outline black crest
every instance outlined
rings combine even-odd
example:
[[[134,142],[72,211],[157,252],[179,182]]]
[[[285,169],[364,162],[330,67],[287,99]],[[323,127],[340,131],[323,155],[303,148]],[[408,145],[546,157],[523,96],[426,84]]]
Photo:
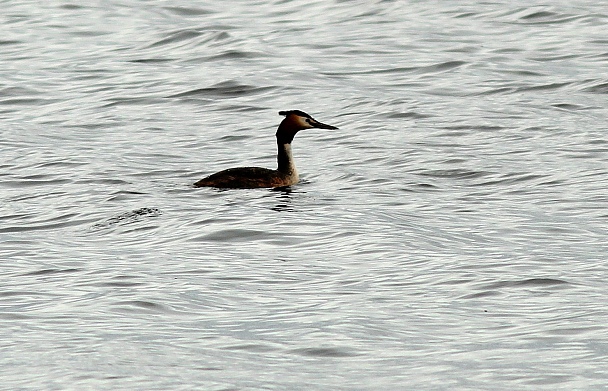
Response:
[[[287,111],[279,111],[279,115],[286,116],[290,115],[288,114],[294,114],[303,117],[312,119],[312,117],[306,113],[302,111],[298,110],[289,110]]]

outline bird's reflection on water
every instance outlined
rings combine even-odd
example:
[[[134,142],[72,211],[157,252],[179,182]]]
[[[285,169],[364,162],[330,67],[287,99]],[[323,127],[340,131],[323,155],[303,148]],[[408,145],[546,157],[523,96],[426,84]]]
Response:
[[[277,200],[278,202],[275,206],[270,209],[279,212],[291,212],[295,211],[291,203],[293,198],[292,193],[296,194],[301,192],[294,192],[291,187],[284,187],[278,188],[271,189],[271,191]]]

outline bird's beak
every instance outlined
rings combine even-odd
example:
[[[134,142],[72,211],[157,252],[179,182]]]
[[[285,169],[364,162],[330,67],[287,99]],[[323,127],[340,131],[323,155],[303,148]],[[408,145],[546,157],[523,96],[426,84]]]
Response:
[[[337,127],[325,124],[320,122],[313,119],[312,119],[309,123],[315,128],[327,129],[334,130],[338,129]]]

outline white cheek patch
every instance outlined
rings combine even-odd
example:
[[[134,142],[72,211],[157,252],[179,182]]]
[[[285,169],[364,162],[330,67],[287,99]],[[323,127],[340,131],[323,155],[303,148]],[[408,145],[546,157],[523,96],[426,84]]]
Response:
[[[313,126],[306,121],[306,118],[297,116],[297,120],[298,124],[302,129],[307,129],[315,127]]]

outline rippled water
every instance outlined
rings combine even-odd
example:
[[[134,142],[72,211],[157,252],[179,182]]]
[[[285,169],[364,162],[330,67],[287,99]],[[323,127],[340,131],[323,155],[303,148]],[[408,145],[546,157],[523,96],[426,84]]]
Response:
[[[604,2],[507,2],[329,1],[221,2],[120,0],[88,3],[3,1],[0,80],[0,253],[2,257],[0,295],[0,378],[5,389],[362,390],[433,389],[604,389],[608,383],[607,239],[608,235],[608,65],[607,10]],[[278,110],[301,109],[341,130],[301,132],[293,143],[302,182],[285,191],[193,189],[190,184],[208,174],[234,165],[274,166]]]

